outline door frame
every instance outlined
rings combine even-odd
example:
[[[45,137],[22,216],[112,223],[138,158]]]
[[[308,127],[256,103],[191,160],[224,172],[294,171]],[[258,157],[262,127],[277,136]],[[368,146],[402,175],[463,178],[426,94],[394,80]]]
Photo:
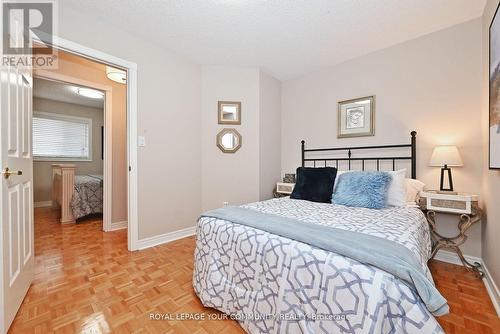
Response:
[[[127,73],[127,154],[128,170],[127,195],[128,199],[127,204],[128,218],[127,216],[128,226],[128,250],[133,251],[138,249],[138,183],[137,159],[138,153],[137,132],[138,134],[137,125],[138,112],[137,103],[137,64],[114,56],[101,51],[84,46],[57,36],[53,36],[52,45],[56,48],[79,56],[124,69]],[[105,231],[110,230],[111,224],[111,203],[108,203],[108,216],[106,220],[108,226],[103,226]],[[106,159],[105,158],[104,175],[111,172],[111,159]],[[110,143],[107,136],[112,133],[107,129],[105,142]],[[108,113],[106,113],[105,128],[108,124]],[[112,190],[107,186],[110,196]],[[111,197],[104,193],[105,198]],[[106,102],[108,99],[106,95]],[[106,199],[103,204],[105,205]]]

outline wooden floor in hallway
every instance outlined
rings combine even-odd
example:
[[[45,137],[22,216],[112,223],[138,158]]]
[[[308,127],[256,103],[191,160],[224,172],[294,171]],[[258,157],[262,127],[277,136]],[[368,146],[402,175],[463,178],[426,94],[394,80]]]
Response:
[[[40,208],[35,210],[35,235],[36,277],[10,329],[10,333],[177,333],[219,333],[244,333],[238,323],[228,320],[208,320],[204,321],[186,320],[150,320],[150,314],[218,314],[218,312],[203,307],[193,291],[192,284],[194,237],[185,238],[171,243],[136,252],[127,252],[126,230],[105,233],[101,231],[102,222],[99,218],[89,219],[80,224],[62,225],[57,222],[57,212],[47,208]],[[459,266],[433,261],[431,267],[437,285],[449,302],[452,312],[448,315],[438,319],[447,333],[500,333],[500,323],[482,282]]]

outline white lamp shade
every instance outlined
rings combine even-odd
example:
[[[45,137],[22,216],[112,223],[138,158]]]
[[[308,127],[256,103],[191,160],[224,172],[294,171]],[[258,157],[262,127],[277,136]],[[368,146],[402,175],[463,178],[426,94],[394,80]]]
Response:
[[[126,83],[126,72],[123,70],[108,66],[106,66],[106,74],[109,79],[116,82],[124,84]]]
[[[450,167],[457,167],[464,166],[458,148],[455,146],[447,145],[445,146],[436,146],[433,151],[429,164],[430,166],[439,167],[446,165]]]

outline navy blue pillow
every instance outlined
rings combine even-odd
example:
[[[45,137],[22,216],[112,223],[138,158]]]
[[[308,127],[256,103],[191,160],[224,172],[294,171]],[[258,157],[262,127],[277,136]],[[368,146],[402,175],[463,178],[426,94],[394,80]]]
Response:
[[[336,168],[329,167],[321,168],[299,167],[296,171],[296,183],[290,198],[294,199],[298,199],[324,203],[331,203],[333,188],[337,172]]]

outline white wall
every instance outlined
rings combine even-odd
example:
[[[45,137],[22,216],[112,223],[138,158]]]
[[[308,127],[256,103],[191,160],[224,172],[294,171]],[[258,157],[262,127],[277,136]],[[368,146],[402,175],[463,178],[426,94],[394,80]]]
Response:
[[[92,108],[74,104],[62,102],[39,98],[33,98],[33,108],[34,112],[46,112],[71,116],[83,117],[92,119],[92,161],[81,161],[69,162],[77,166],[77,174],[81,175],[90,174],[103,174],[103,160],[101,159],[102,147],[101,128],[104,124],[104,109]],[[35,160],[33,164],[33,174],[34,182],[33,186],[34,202],[52,201],[52,164],[62,162],[52,161],[37,161]]]
[[[489,26],[499,2],[498,0],[488,0],[483,17],[482,32],[482,56],[483,61],[482,80],[482,120],[481,127],[483,135],[483,166],[483,172],[484,176],[483,181],[483,191],[484,205],[486,213],[486,218],[483,225],[482,242],[483,259],[493,279],[498,286],[500,283],[500,265],[499,248],[498,243],[500,239],[500,208],[499,204],[500,194],[500,171],[488,169],[489,163],[488,161],[489,135],[488,131],[489,127],[489,64],[488,56],[489,48]]]
[[[300,139],[306,139],[309,146],[319,146],[385,144],[408,141],[409,130],[418,130],[418,177],[434,188],[438,185],[439,169],[426,167],[432,148],[435,144],[450,143],[460,146],[466,167],[453,169],[456,189],[480,193],[483,161],[480,111],[481,89],[481,20],[476,20],[437,32],[282,84],[281,148],[269,146],[277,140],[267,122],[276,124],[278,100],[274,96],[265,102],[267,92],[278,90],[277,83],[267,79],[254,68],[200,67],[167,50],[135,37],[90,16],[74,12],[60,1],[59,33],[62,37],[134,62],[138,64],[138,87],[139,134],[147,137],[147,146],[139,151],[139,237],[144,238],[193,226],[199,213],[203,210],[221,206],[224,200],[234,204],[259,200],[271,196],[267,184],[277,177],[278,163],[271,159],[281,150],[281,173],[293,172],[300,163]],[[340,100],[373,94],[377,96],[376,137],[338,140],[336,136],[336,103]],[[242,148],[235,154],[222,154],[215,145],[216,132],[224,127],[217,125],[217,100],[242,100],[242,126],[235,126],[243,136]],[[481,255],[480,226],[475,226],[464,249],[468,255]],[[457,225],[448,219],[442,226],[451,232]],[[267,105],[276,112],[266,113]]]
[[[480,112],[481,98],[481,20],[477,19],[413,40],[283,83],[282,138],[282,173],[293,172],[300,163],[300,140],[304,139],[309,147],[359,146],[381,144],[408,143],[410,130],[417,130],[418,156],[417,176],[431,188],[439,187],[439,168],[427,167],[433,146],[440,144],[454,144],[460,148],[465,166],[453,169],[455,186],[458,191],[480,193],[483,161]],[[337,140],[337,101],[376,94],[376,136]],[[480,226],[476,225],[471,229],[469,241],[462,248],[466,254],[481,256]],[[456,216],[439,219],[439,227],[447,234],[456,234]]]
[[[59,5],[59,36],[75,42],[138,63],[138,134],[146,136],[147,147],[141,148],[138,156],[139,170],[139,239],[174,231],[194,225],[198,215],[204,210],[221,206],[224,201],[236,204],[257,201],[271,196],[274,183],[279,180],[280,166],[280,136],[275,127],[279,128],[279,105],[280,99],[279,82],[254,68],[231,68],[214,66],[202,68],[169,51],[158,47],[87,15],[75,12],[61,1]],[[217,124],[217,100],[242,100],[242,125],[234,127],[243,135],[242,148],[234,154],[224,154],[215,146],[215,136],[223,126]],[[269,122],[260,124],[260,108]],[[261,106],[260,84],[270,89],[262,93],[263,101]],[[261,165],[261,146],[264,161]],[[272,141],[272,147],[267,145],[267,140]],[[261,131],[265,142],[260,140]]]
[[[214,66],[207,66],[202,68],[202,116],[201,147],[202,165],[202,209],[207,210],[223,206],[223,202],[228,202],[233,205],[259,201],[259,70],[255,68],[238,68]],[[241,101],[241,125],[219,125],[217,116],[218,100]],[[223,153],[216,145],[216,134],[224,128],[235,128],[242,136],[242,146],[236,153]]]
[[[275,183],[280,179],[280,159],[281,85],[279,81],[255,68],[243,68],[212,66],[204,66],[202,70],[202,136],[201,140],[202,152],[202,210],[208,210],[222,206],[225,201],[233,205],[248,203],[271,198]],[[217,121],[217,104],[219,100],[241,101],[241,125],[219,125]],[[216,145],[216,134],[224,128],[235,128],[242,136],[242,147],[235,153],[222,153]]]
[[[273,197],[273,191],[277,182],[281,179],[281,82],[269,75],[261,71],[260,74],[260,132],[260,165],[259,169],[260,173],[260,200],[265,200]]]
[[[200,67],[173,53],[122,31],[104,22],[95,20],[94,16],[76,12],[67,6],[63,1],[59,1],[59,35],[64,38],[136,63],[138,67],[138,134],[146,136],[147,146],[138,150],[138,192],[139,239],[145,238],[193,226],[201,210],[200,199],[201,180],[200,121]]]

